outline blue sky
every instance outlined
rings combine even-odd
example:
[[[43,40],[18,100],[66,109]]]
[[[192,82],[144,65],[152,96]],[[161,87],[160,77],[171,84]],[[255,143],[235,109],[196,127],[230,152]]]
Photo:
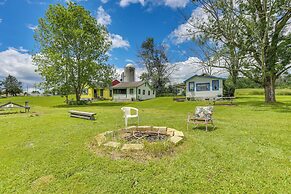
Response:
[[[142,72],[143,66],[138,63],[137,52],[142,42],[148,37],[153,37],[157,43],[165,43],[169,46],[168,55],[171,63],[184,62],[190,58],[195,61],[199,53],[192,52],[196,45],[187,37],[176,37],[180,33],[185,33],[185,26],[186,21],[182,15],[190,16],[198,9],[188,0],[76,0],[74,1],[83,6],[101,23],[107,26],[109,32],[112,38],[113,46],[109,53],[110,57],[109,63],[116,65],[118,70],[129,62],[133,62]],[[7,76],[5,74],[14,72],[17,77],[27,85],[31,85],[35,82],[40,82],[39,76],[33,74],[31,64],[31,54],[36,52],[33,36],[34,32],[33,29],[37,26],[39,18],[44,16],[45,12],[49,5],[58,3],[65,4],[67,0],[0,0],[0,78]],[[199,18],[199,11],[197,13]]]

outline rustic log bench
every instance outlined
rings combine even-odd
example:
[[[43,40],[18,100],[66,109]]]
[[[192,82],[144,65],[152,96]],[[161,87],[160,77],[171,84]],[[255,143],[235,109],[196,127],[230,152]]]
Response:
[[[91,120],[95,120],[94,114],[95,115],[97,114],[95,113],[85,112],[70,110],[69,113],[70,113],[70,117],[79,118]]]

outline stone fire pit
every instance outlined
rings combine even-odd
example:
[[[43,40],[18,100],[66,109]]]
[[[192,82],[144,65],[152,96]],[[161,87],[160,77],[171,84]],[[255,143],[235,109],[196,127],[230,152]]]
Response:
[[[126,128],[115,131],[109,131],[99,134],[95,137],[96,143],[97,141],[98,146],[102,146],[112,148],[121,149],[121,151],[132,150],[140,150],[144,149],[144,143],[146,142],[150,143],[159,142],[169,142],[175,145],[179,143],[183,140],[184,136],[183,132],[177,130],[172,128],[152,126],[132,126],[127,128]]]

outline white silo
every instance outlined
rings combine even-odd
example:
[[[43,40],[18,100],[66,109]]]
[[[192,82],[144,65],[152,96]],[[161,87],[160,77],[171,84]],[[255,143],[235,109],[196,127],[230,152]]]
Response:
[[[123,82],[124,82],[124,72],[121,73],[121,77],[120,81]]]
[[[134,82],[135,80],[135,68],[133,64],[128,64],[125,66],[124,75],[124,82]]]

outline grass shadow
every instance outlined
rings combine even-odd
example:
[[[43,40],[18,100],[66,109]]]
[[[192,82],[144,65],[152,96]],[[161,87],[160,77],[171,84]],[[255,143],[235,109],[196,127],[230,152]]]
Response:
[[[208,126],[207,131],[206,130],[206,129],[205,125],[200,125],[196,127],[194,125],[191,129],[190,127],[190,130],[197,130],[208,132],[214,131],[218,129],[218,127],[214,126],[216,127],[211,126]]]
[[[256,111],[264,111],[270,109],[268,110],[273,110],[277,112],[283,112],[281,113],[291,112],[291,102],[280,102],[270,103],[268,104],[263,101],[257,101],[251,100],[253,101],[248,101],[236,102],[237,105],[242,106],[251,106],[259,109],[255,110]],[[245,98],[247,98],[246,96]]]
[[[55,108],[72,108],[89,107],[110,107],[121,106],[125,106],[131,103],[121,102],[96,102],[98,103],[94,102],[92,103],[91,103],[83,105],[69,105],[65,104],[53,106]]]
[[[8,112],[2,111],[4,112],[0,112],[0,115],[6,115],[19,114],[23,114],[28,113],[30,112],[20,111],[14,111]]]

